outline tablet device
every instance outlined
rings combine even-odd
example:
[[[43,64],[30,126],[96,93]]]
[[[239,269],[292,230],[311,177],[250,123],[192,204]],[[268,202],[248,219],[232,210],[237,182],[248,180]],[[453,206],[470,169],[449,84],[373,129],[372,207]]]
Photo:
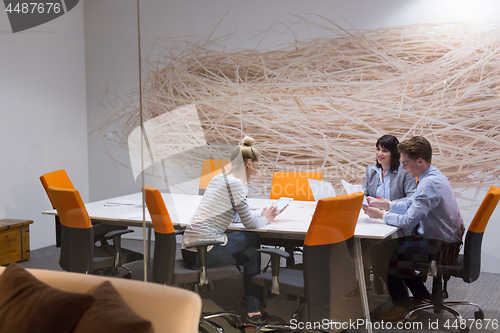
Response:
[[[330,182],[313,179],[307,178],[308,182],[311,189],[311,191],[316,202],[317,203],[320,199],[333,197],[337,196],[332,185]]]
[[[278,212],[282,210],[282,209],[293,201],[293,198],[282,197],[277,200],[277,201],[273,203],[271,207],[277,207],[277,210]]]

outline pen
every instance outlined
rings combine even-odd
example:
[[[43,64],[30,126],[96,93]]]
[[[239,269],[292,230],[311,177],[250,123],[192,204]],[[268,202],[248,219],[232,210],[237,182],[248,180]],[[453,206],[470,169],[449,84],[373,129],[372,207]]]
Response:
[[[376,199],[380,199],[382,197],[378,196],[377,197]],[[368,205],[370,203],[368,199],[367,198]]]

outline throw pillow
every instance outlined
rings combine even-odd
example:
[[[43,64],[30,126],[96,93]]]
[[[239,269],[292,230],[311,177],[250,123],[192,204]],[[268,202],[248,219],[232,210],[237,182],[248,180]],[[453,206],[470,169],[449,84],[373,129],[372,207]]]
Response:
[[[69,293],[53,288],[37,279],[20,265],[14,263],[8,266],[0,277],[0,333],[19,333],[72,332],[84,312],[89,308],[93,301],[92,295]]]
[[[105,281],[94,291],[93,295],[95,300],[91,307],[84,314],[73,333],[85,333],[89,332],[96,333],[154,333],[152,323],[140,317],[127,305],[122,297],[109,281]]]

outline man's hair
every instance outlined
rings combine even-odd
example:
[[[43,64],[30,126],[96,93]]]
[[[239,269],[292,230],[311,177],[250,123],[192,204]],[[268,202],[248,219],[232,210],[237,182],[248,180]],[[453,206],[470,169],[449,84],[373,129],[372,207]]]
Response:
[[[407,154],[411,160],[416,160],[419,158],[423,158],[426,162],[430,164],[432,159],[432,148],[428,140],[421,136],[415,136],[410,139],[399,143],[397,147],[399,152]]]

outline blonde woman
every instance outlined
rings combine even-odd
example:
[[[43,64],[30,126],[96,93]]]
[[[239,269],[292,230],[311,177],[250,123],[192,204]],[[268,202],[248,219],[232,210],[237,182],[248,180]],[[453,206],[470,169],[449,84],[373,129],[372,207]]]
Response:
[[[256,251],[259,245],[258,233],[252,232],[233,232],[225,235],[226,228],[234,221],[240,221],[248,229],[262,228],[270,222],[274,220],[279,213],[275,207],[264,208],[260,215],[250,210],[246,199],[247,189],[246,185],[257,172],[260,164],[260,152],[254,147],[255,139],[246,136],[240,145],[236,146],[231,153],[231,165],[229,169],[214,177],[208,186],[201,202],[183,236],[182,251],[184,261],[189,267],[198,265],[198,257],[195,248],[189,248],[190,244],[200,241],[214,240],[223,241],[225,244],[209,247],[207,258],[207,267],[213,267],[228,264],[244,266],[244,277],[243,281],[248,314],[244,321],[251,324],[261,324],[266,321],[260,310],[259,287],[251,282],[251,278],[260,273],[261,265],[260,256]]]

